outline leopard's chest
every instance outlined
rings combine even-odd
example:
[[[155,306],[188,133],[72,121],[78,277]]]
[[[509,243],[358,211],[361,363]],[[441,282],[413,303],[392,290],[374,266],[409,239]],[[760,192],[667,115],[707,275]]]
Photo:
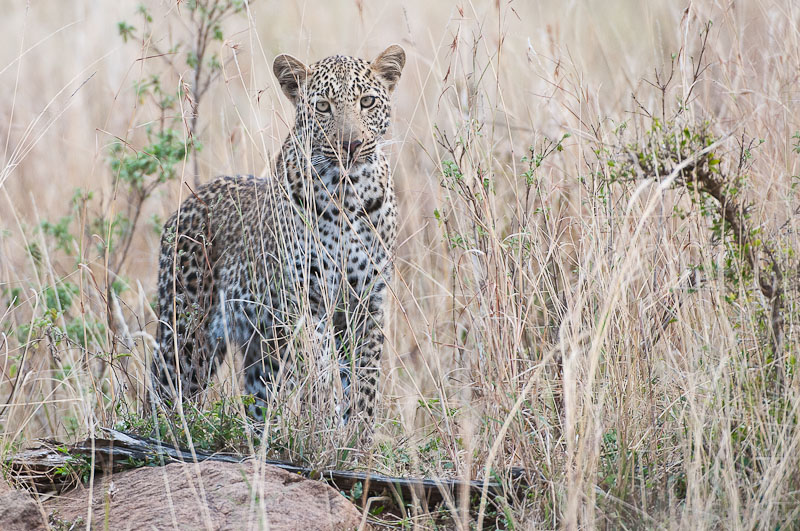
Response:
[[[316,204],[316,221],[311,239],[313,243],[311,253],[312,268],[318,275],[319,289],[341,301],[353,297],[359,297],[370,289],[378,275],[387,267],[390,251],[391,242],[387,242],[385,218],[389,200],[394,200],[388,189],[377,180],[371,168],[367,168],[343,181],[335,176],[315,189],[314,199]]]

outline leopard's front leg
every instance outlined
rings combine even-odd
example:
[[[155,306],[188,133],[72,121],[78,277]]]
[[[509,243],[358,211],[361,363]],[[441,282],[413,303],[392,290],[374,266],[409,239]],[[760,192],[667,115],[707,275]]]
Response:
[[[341,331],[343,335],[339,342],[340,372],[344,394],[344,411],[342,421],[347,422],[354,416],[358,417],[368,425],[372,424],[379,388],[380,366],[384,340],[384,308],[388,290],[387,285],[389,274],[384,274],[366,294],[352,302],[345,330]]]

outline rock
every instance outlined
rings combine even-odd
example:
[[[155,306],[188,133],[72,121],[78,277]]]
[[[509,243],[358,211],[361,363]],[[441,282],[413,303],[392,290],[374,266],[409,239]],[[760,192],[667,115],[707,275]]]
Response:
[[[5,481],[0,478],[0,528],[4,531],[36,531],[48,529],[43,511],[32,497],[25,492],[12,489]]]
[[[272,530],[344,530],[357,529],[361,522],[361,515],[354,505],[329,486],[254,460],[249,460],[242,463],[204,462],[192,464],[176,463],[161,467],[147,467],[119,473],[107,478],[96,477],[89,514],[89,487],[81,487],[45,503],[45,508],[62,521],[70,522],[82,517],[84,522],[91,520],[92,528],[120,530],[148,529],[223,530],[267,529]]]

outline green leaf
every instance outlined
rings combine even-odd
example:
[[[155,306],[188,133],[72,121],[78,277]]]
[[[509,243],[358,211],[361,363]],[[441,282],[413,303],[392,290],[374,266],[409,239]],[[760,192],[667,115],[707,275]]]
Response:
[[[135,27],[126,23],[125,21],[120,21],[117,25],[118,30],[119,34],[123,39],[124,43],[128,41],[128,38],[134,38],[133,32],[135,31]]]

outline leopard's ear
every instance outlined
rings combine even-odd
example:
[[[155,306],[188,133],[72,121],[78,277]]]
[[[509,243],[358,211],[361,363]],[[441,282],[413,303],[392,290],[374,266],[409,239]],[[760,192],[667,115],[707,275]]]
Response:
[[[278,80],[283,91],[286,95],[293,103],[297,103],[300,95],[300,89],[305,83],[310,71],[307,66],[293,56],[286,54],[281,54],[275,58],[273,65],[273,72]]]
[[[393,91],[399,79],[404,66],[406,57],[405,52],[401,46],[394,44],[386,49],[376,58],[370,63],[371,68],[378,78],[382,80],[384,84],[390,93]]]

